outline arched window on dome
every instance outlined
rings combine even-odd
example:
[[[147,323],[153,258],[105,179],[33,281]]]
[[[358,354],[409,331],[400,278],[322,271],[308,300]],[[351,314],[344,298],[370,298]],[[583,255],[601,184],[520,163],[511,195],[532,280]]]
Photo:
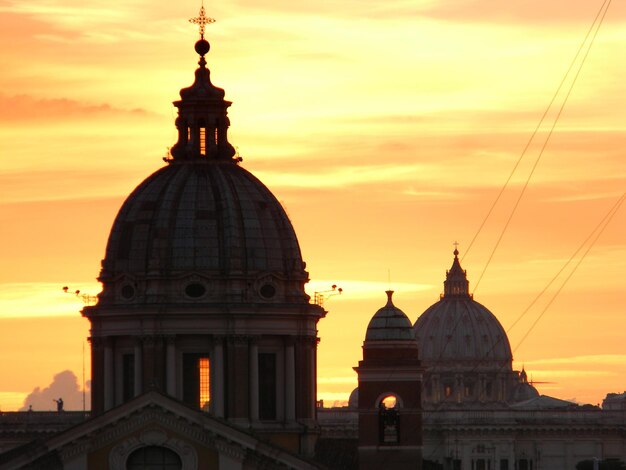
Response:
[[[182,470],[182,461],[179,455],[172,450],[161,446],[146,446],[138,449],[131,453],[127,460],[126,465],[126,470]]]
[[[379,442],[382,444],[391,445],[399,443],[399,428],[400,424],[399,415],[399,401],[395,395],[389,395],[380,400],[378,405],[379,413]]]

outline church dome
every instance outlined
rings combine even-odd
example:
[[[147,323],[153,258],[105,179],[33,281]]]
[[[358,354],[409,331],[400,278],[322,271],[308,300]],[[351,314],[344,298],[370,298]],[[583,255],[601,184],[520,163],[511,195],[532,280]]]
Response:
[[[393,305],[392,299],[393,291],[386,291],[388,298],[387,304],[376,312],[370,321],[367,328],[365,342],[374,341],[414,340],[415,334],[411,322],[403,311]]]
[[[356,386],[350,394],[348,401],[348,407],[354,409],[358,408],[359,394],[359,390]]]
[[[102,275],[107,277],[125,274],[136,276],[165,275],[193,271],[197,272],[245,276],[251,273],[272,272],[287,276],[296,273],[302,276],[303,264],[295,232],[282,206],[267,188],[249,172],[237,165],[216,162],[201,164],[171,164],[157,171],[138,186],[123,204],[113,225],[107,246]]]
[[[180,91],[180,100],[173,103],[179,109],[176,121],[178,140],[165,160],[169,164],[150,176],[135,189],[121,207],[111,230],[99,279],[103,284],[103,291],[99,296],[100,303],[111,304],[181,302],[309,302],[304,287],[308,277],[293,227],[283,207],[265,185],[239,165],[241,160],[228,140],[227,133],[230,124],[226,109],[232,104],[224,99],[224,90],[212,84],[204,55],[210,49],[201,40],[196,48],[201,56],[193,85]]]
[[[540,396],[538,391],[528,379],[527,374],[523,368],[519,375],[518,384],[514,387],[512,396],[511,401],[515,403],[523,402]]]
[[[478,363],[487,368],[497,368],[505,364],[511,365],[512,357],[511,348],[505,331],[495,315],[484,306],[474,300],[470,294],[466,273],[461,267],[458,257],[458,250],[455,250],[453,265],[447,273],[443,295],[439,301],[427,309],[416,321],[415,330],[422,361],[441,364],[447,363],[456,368],[464,363],[473,368]]]

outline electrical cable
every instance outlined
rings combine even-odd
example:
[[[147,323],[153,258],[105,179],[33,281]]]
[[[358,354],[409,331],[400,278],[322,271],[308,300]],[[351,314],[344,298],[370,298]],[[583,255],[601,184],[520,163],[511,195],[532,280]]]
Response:
[[[514,168],[491,208],[487,216],[481,224],[479,230],[471,241],[470,247],[476,238],[506,187],[538,131],[556,98],[571,72],[586,44],[587,48],[583,55],[573,79],[546,138],[522,189],[507,220],[473,289],[472,296],[476,291],[516,211],[553,133],[557,123],[572,92],[575,84],[585,63],[599,30],[602,25],[607,12],[612,0],[604,0],[576,53],[568,69],[551,100],[540,121],[527,143]],[[441,352],[440,358],[445,351],[460,321],[460,317],[455,324]],[[461,260],[467,255],[467,250]]]
[[[619,209],[626,198],[626,191],[618,200],[616,204],[612,207],[608,214],[598,227],[594,231],[598,230],[594,238],[575,265],[571,272],[566,277],[563,282],[559,287],[526,333],[521,339],[512,352],[516,351],[528,336],[558,296],[569,280],[571,278],[605,229]]]
[[[605,0],[606,7],[603,11],[597,27],[594,32],[576,73],[550,129],[523,187],[496,242],[480,275],[475,285],[473,293],[475,293],[498,247],[512,219],[515,214],[523,196],[550,140],[558,121],[571,94],[599,31],[612,0]]]
[[[487,213],[462,256],[461,261],[467,256],[473,245],[476,239],[482,230],[509,183],[530,146],[553,105],[575,64],[597,23],[604,8],[612,0],[604,0],[604,2],[598,11],[594,19],[570,64],[561,81],[553,95],[548,105],[544,111],[538,123],[527,142],[514,166]]]

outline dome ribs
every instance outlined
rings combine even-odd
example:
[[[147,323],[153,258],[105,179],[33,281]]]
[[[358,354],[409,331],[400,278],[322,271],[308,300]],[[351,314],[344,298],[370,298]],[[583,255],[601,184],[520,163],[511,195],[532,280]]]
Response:
[[[216,216],[215,235],[214,239],[216,242],[216,259],[217,263],[213,266],[214,269],[219,270],[220,273],[227,273],[229,268],[227,257],[226,240],[225,232],[226,228],[224,209],[224,204],[222,200],[222,196],[218,188],[217,177],[211,172],[207,172],[206,174],[212,196]]]
[[[218,285],[228,289],[228,299],[257,299],[267,302],[275,295],[265,296],[257,290],[271,283],[281,297],[292,296],[296,302],[307,301],[303,286],[307,278],[294,230],[281,204],[261,182],[240,166],[217,161],[173,163],[157,171],[137,187],[121,208],[112,229],[103,264],[102,279],[120,279],[104,287],[110,294],[123,276],[132,276],[139,284],[149,282],[153,299],[184,295],[184,279],[189,276],[219,279]],[[108,301],[128,302],[114,295],[107,295]],[[217,301],[224,296],[202,297],[207,301],[210,297]],[[245,293],[253,285],[252,297]]]

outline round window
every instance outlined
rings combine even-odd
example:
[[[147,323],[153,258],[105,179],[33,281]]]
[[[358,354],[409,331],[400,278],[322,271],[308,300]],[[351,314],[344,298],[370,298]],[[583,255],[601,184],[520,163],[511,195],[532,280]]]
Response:
[[[205,295],[206,291],[206,287],[202,284],[198,283],[192,283],[187,285],[185,289],[185,293],[188,297],[195,298],[199,298]]]
[[[135,290],[133,286],[126,284],[128,285],[124,285],[121,289],[121,295],[123,298],[128,300],[133,298],[135,294]]]
[[[276,289],[273,285],[269,284],[264,284],[260,289],[259,291],[261,296],[268,299],[274,297],[276,293]]]

